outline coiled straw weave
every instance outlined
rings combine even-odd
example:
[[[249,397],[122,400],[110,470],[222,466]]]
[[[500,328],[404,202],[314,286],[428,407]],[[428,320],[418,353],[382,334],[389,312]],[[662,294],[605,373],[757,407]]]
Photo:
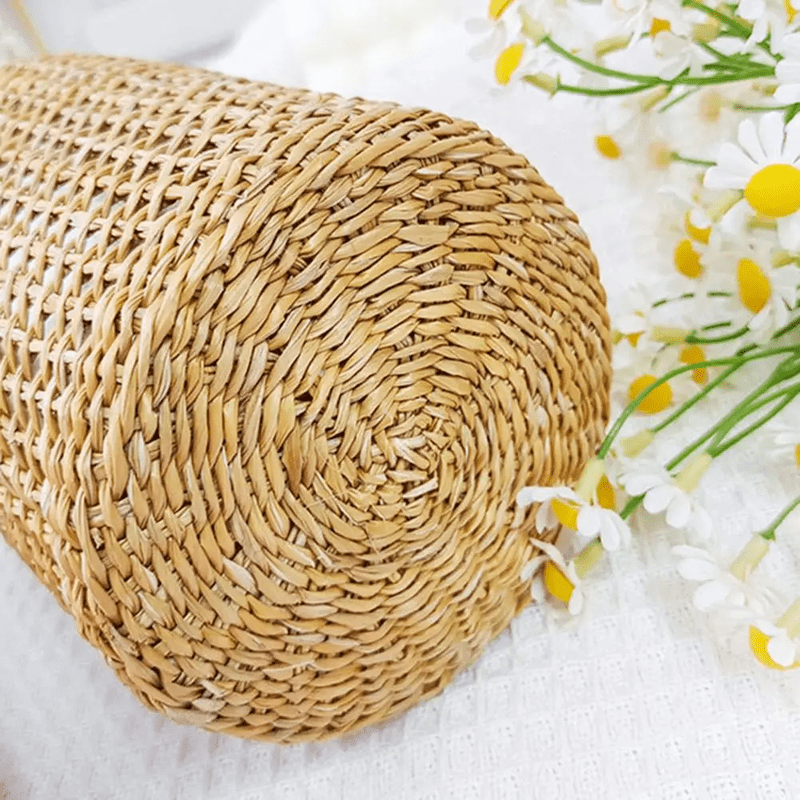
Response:
[[[194,69],[106,58],[66,56],[0,69],[0,523],[5,537],[76,620],[79,628],[142,702],[178,721],[255,739],[289,742],[324,738],[378,722],[437,692],[510,622],[529,599],[519,572],[534,554],[532,517],[517,514],[514,497],[523,486],[573,480],[597,446],[608,412],[609,336],[597,265],[575,217],[526,160],[476,125],[433,112],[248,82]]]

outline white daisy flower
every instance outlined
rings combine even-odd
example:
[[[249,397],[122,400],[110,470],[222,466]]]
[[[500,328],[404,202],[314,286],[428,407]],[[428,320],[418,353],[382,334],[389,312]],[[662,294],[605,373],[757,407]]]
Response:
[[[769,667],[785,669],[800,666],[797,662],[800,657],[800,640],[792,635],[787,628],[765,619],[757,620],[751,627],[750,636],[751,650],[762,663]]]
[[[774,112],[761,115],[757,125],[749,118],[742,121],[738,131],[738,146],[726,141],[719,150],[716,165],[708,169],[705,175],[705,187],[717,189],[734,189],[742,192],[742,198],[727,214],[741,214],[742,209],[749,209],[761,217],[775,221],[781,246],[790,251],[800,250],[800,116],[785,125],[781,113]]]
[[[587,539],[599,538],[605,550],[616,550],[630,542],[631,535],[629,526],[614,509],[613,489],[604,474],[603,472],[598,485],[593,491],[593,500],[598,498],[598,502],[587,502],[574,490],[566,486],[548,487],[527,487],[522,489],[517,496],[517,505],[523,508],[535,503],[541,503],[536,515],[535,523],[538,530],[544,530],[555,527],[559,523]]]
[[[792,669],[800,667],[800,597],[774,622],[768,617],[757,620],[750,628],[750,647],[757,659],[766,666],[775,669]]]
[[[766,336],[770,336],[789,322],[791,313],[797,305],[800,288],[800,268],[791,264],[778,267],[771,266],[761,270],[762,275],[761,282],[767,281],[762,293],[768,293],[764,301],[760,296],[755,302],[764,304],[749,323],[750,329],[755,332],[761,332]],[[744,287],[743,292],[749,291]]]
[[[677,569],[683,578],[700,584],[693,594],[693,604],[700,611],[730,611],[744,617],[743,611],[756,615],[768,613],[776,601],[774,593],[751,580],[751,574],[768,550],[769,544],[761,536],[755,536],[730,567],[725,567],[706,549],[685,545],[673,547],[671,552],[680,558]]]
[[[536,503],[540,504],[536,514],[534,522],[537,530],[541,532],[555,528],[560,524],[565,524],[562,519],[571,509],[580,507],[584,502],[573,489],[565,486],[555,487],[526,487],[519,492],[517,498],[517,504],[521,509]]]
[[[776,65],[775,71],[775,75],[780,85],[779,89],[800,84],[800,33],[794,32],[783,37],[778,49],[779,53],[783,56],[782,60]]]
[[[581,613],[584,606],[584,597],[581,586],[582,580],[578,574],[573,561],[567,561],[560,549],[553,544],[534,539],[533,543],[545,554],[536,557],[524,567],[521,577],[523,581],[531,580],[531,596],[536,603],[543,603],[548,592],[565,604],[570,615],[575,616]]]
[[[787,10],[782,0],[740,0],[737,6],[737,15],[753,24],[753,31],[749,38],[748,44],[763,42],[769,35],[772,40],[780,40],[786,32],[788,20],[787,15]]]
[[[605,550],[613,551],[630,544],[631,532],[628,523],[620,517],[616,511],[593,505],[586,504],[580,509],[577,519],[577,532],[590,540],[598,536]]]
[[[486,17],[466,19],[465,28],[470,33],[484,38],[469,49],[469,54],[472,58],[479,59],[494,57],[505,49],[509,36],[509,19],[511,15],[506,16],[506,12],[515,0],[496,0],[491,3]],[[518,24],[514,29],[515,34],[518,30]],[[518,21],[514,17],[513,25]]]
[[[661,465],[653,463],[638,466],[621,476],[620,483],[629,495],[636,497],[644,494],[643,507],[651,514],[665,513],[665,521],[671,527],[677,529],[690,529],[699,539],[706,540],[710,538],[713,525],[710,515]]]
[[[785,263],[792,256],[778,248],[772,231],[744,230],[735,235],[726,232],[714,239],[704,253],[702,262],[719,289],[731,293],[728,300],[718,300],[714,307],[717,311],[721,302],[725,307],[726,315],[736,327],[748,326],[755,335],[757,341],[768,339],[773,332],[787,324],[797,303],[800,286],[800,270],[794,263]]]
[[[689,35],[693,24],[703,21],[703,16],[693,9],[685,8],[671,0],[603,0],[603,6],[609,13],[611,18],[617,20],[622,26],[622,32],[631,34],[634,41],[639,39],[642,35],[660,29],[659,23],[668,23],[671,31],[680,36]]]
[[[709,60],[700,49],[696,47],[692,41],[677,35],[670,30],[664,30],[657,33],[653,40],[653,49],[659,60],[658,76],[666,80],[672,80],[688,69],[690,76],[698,76],[702,74],[704,65]]]

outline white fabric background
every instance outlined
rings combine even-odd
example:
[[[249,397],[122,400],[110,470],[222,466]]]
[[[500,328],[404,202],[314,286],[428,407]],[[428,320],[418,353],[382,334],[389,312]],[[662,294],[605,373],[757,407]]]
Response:
[[[541,609],[529,608],[471,670],[461,675],[442,695],[389,723],[337,742],[288,748],[247,742],[177,726],[142,708],[77,632],[72,622],[10,549],[0,545],[0,778],[12,800],[414,800],[626,798],[633,800],[771,800],[800,798],[800,714],[784,678],[730,654],[711,639],[704,619],[692,609],[690,588],[678,577],[668,548],[679,539],[661,534],[640,537],[631,551],[620,554],[591,578],[589,614],[577,625],[556,628]],[[465,53],[473,42],[463,31],[463,18],[485,13],[482,0],[274,0],[214,67],[252,77],[435,108],[480,122],[527,155],[579,214],[593,242],[612,301],[635,279],[645,279],[668,260],[636,212],[655,203],[646,186],[628,189],[618,165],[602,162],[592,151],[592,115],[579,103],[549,103],[530,89],[491,94],[491,63],[474,64]],[[798,476],[772,465],[756,443],[732,452],[704,483],[706,500],[735,552],[798,488]],[[796,551],[779,548],[764,566],[786,585],[796,568]]]

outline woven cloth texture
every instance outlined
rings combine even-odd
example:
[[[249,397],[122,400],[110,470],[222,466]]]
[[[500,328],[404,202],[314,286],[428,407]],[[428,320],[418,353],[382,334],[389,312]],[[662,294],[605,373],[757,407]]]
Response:
[[[515,496],[527,483],[560,484],[575,478],[600,441],[608,417],[609,333],[596,262],[574,216],[525,160],[475,125],[432,112],[235,80],[201,70],[126,60],[66,56],[0,69],[0,277],[3,392],[0,413],[0,510],[3,534],[76,620],[79,629],[144,703],[178,721],[252,738],[288,741],[325,738],[382,720],[437,692],[507,626],[530,597],[520,574],[533,555],[531,515],[517,514]]]

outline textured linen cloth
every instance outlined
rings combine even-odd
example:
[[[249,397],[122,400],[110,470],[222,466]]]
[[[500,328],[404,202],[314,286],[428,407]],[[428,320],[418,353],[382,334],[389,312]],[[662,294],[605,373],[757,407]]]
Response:
[[[800,712],[788,679],[728,652],[712,638],[706,621],[691,605],[692,588],[678,576],[670,549],[681,537],[660,532],[637,537],[633,547],[608,560],[589,580],[586,617],[567,626],[556,625],[547,611],[531,606],[471,669],[459,676],[440,696],[383,725],[335,742],[289,747],[248,742],[176,725],[141,707],[91,647],[78,636],[74,624],[11,549],[0,545],[0,777],[11,800],[463,800],[562,799],[711,800],[800,798]],[[464,19],[486,13],[482,0],[272,0],[229,52],[207,65],[249,77],[434,108],[481,123],[528,157],[578,214],[593,243],[614,309],[625,286],[668,268],[669,254],[643,221],[655,206],[655,183],[631,189],[619,165],[601,161],[592,148],[594,113],[580,102],[549,102],[530,87],[491,92],[491,62],[473,63],[466,51],[475,41],[463,31]],[[703,482],[703,498],[723,533],[731,556],[798,490],[798,475],[776,467],[758,441],[733,449]],[[780,544],[762,566],[790,596],[798,591],[796,547]]]

